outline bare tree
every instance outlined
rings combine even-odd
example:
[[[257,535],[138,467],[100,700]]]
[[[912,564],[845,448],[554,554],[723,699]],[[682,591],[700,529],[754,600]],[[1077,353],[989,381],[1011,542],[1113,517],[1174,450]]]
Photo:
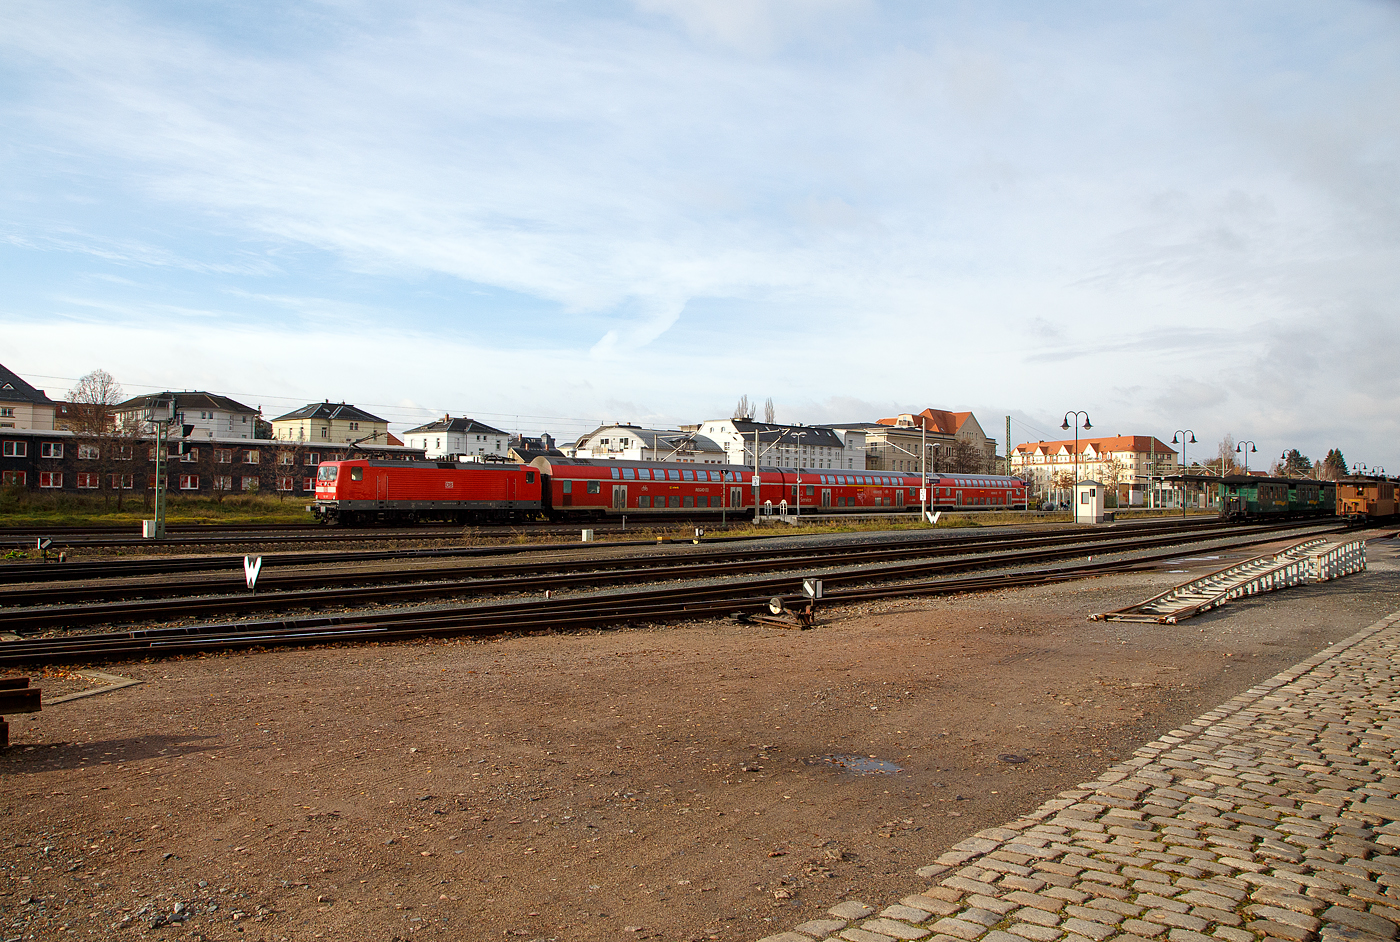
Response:
[[[1239,469],[1235,459],[1236,444],[1232,434],[1227,433],[1221,441],[1218,448],[1219,470],[1222,475],[1228,475],[1235,474]]]
[[[764,407],[764,422],[771,425],[776,423],[776,411],[773,399],[770,397],[766,399]]]
[[[69,422],[73,431],[93,435],[103,435],[110,431],[113,425],[113,408],[125,399],[122,388],[112,375],[101,369],[92,371],[80,378],[77,384],[68,394],[72,408]]]
[[[754,415],[755,409],[748,396],[744,394],[739,399],[734,409],[733,418],[738,419],[751,420]]]
[[[96,369],[83,376],[69,392],[70,412],[67,425],[74,433],[80,474],[97,476],[100,490],[116,494],[118,511],[123,509],[125,490],[133,489],[135,484],[134,455],[140,435],[140,426],[117,426],[114,408],[126,398],[120,384],[106,370]]]

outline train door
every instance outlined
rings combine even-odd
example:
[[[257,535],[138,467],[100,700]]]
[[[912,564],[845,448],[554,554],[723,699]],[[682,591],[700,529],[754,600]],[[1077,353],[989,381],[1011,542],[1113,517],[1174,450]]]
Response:
[[[612,494],[612,509],[627,509],[627,485],[613,485]]]
[[[387,499],[387,493],[388,477],[386,473],[382,472],[376,473],[375,490],[376,500],[383,501]]]
[[[739,509],[744,506],[744,498],[743,493],[744,489],[741,487],[730,487],[729,492],[729,507]]]
[[[828,487],[821,490],[820,500],[822,508],[831,508],[831,491]]]
[[[895,489],[895,503],[898,508],[902,508],[905,506],[906,496],[905,488],[901,487]]]
[[[955,490],[955,505],[961,506],[963,502],[963,494],[962,490]]]

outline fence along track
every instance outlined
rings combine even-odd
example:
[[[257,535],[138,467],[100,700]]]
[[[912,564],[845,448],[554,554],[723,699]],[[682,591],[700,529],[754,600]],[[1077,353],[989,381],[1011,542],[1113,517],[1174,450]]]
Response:
[[[1366,569],[1365,540],[1333,544],[1324,539],[1310,539],[1294,545],[1277,554],[1262,555],[1181,584],[1145,602],[1123,609],[1090,616],[1095,620],[1173,624],[1224,604],[1233,599],[1295,586],[1309,582],[1321,582]]]

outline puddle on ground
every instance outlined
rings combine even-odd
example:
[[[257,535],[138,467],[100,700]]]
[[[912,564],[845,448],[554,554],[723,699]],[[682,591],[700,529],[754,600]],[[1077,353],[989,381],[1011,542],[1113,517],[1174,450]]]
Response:
[[[826,763],[856,774],[866,775],[873,774],[887,774],[902,771],[901,767],[889,761],[867,756],[851,755],[825,755],[819,759]]]

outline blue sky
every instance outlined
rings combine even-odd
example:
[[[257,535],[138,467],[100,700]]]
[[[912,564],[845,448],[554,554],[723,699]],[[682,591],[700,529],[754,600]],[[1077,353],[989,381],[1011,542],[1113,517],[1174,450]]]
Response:
[[[0,361],[56,395],[89,369],[107,368],[133,393],[168,387],[219,390],[275,414],[314,399],[346,399],[380,412],[400,429],[436,413],[470,414],[506,428],[571,437],[604,420],[670,425],[728,415],[739,395],[774,399],[782,421],[866,420],[925,407],[972,409],[998,439],[1007,413],[1017,441],[1055,436],[1065,410],[1087,409],[1102,432],[1253,439],[1263,454],[1341,446],[1350,459],[1400,472],[1400,5],[1379,2],[883,3],[836,0],[639,0],[610,3],[55,3],[12,0],[0,8],[0,315],[6,323]]]

